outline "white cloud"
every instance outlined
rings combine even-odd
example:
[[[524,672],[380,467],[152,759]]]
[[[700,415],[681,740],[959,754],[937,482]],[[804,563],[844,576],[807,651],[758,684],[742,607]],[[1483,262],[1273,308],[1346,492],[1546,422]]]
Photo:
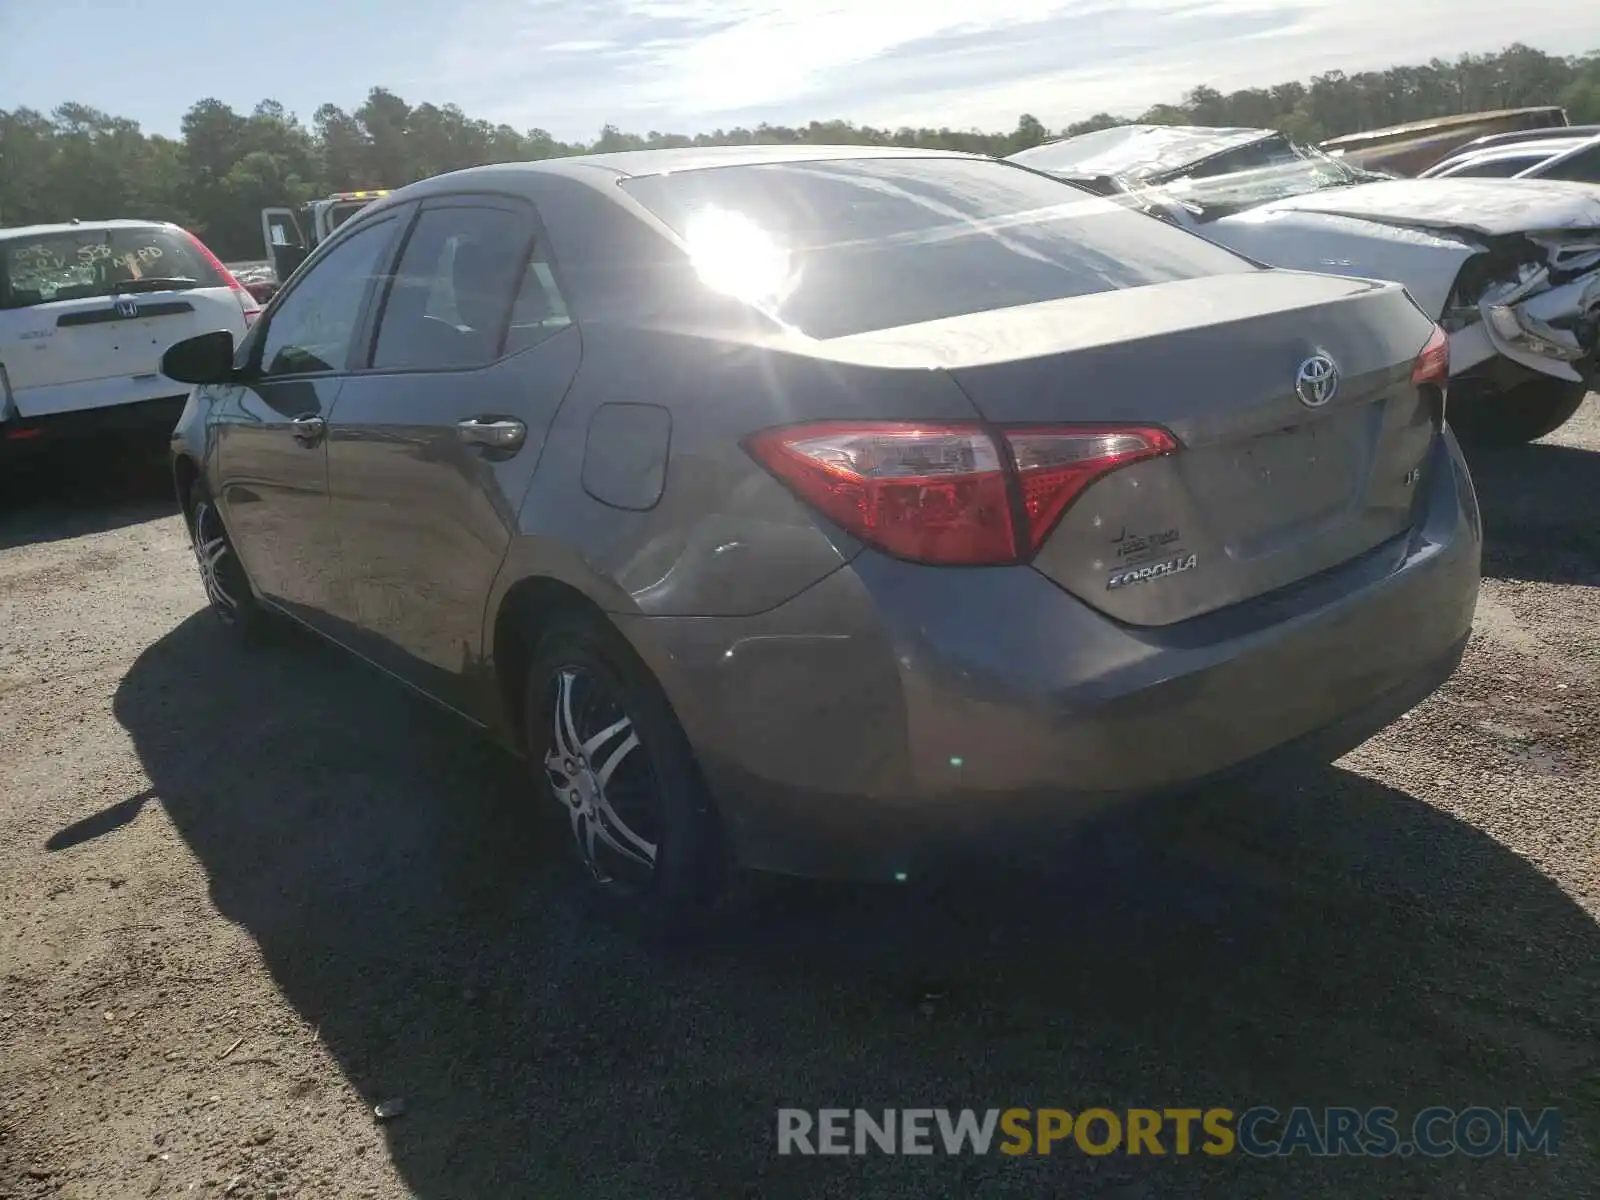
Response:
[[[667,48],[656,62],[660,73],[649,90],[651,100],[689,110],[732,111],[757,108],[829,91],[830,81],[846,79],[851,69],[923,39],[952,34],[975,34],[1040,21],[1071,8],[1054,0],[991,0],[988,8],[959,0],[877,0],[869,5],[845,2],[773,3],[747,5],[740,21],[711,35]]]
[[[469,111],[570,137],[589,137],[606,121],[628,128],[690,131],[733,124],[838,117],[871,122],[1009,128],[1025,110],[1056,126],[1097,111],[1134,112],[1202,83],[1226,90],[1299,78],[1330,69],[1361,70],[1497,49],[1518,40],[1561,54],[1600,48],[1600,7],[1520,8],[1489,0],[1341,0],[985,0],[857,0],[594,0],[578,5],[555,0],[505,0],[470,10],[441,54],[432,83],[451,91]]]

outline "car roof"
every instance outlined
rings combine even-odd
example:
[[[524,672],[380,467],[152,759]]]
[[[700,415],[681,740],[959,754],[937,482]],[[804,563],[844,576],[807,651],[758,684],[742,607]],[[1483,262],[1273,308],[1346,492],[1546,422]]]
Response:
[[[363,210],[362,216],[381,213],[415,200],[474,189],[514,190],[539,180],[563,179],[597,189],[618,180],[722,167],[767,165],[780,163],[853,160],[944,159],[995,162],[990,156],[950,151],[880,146],[838,145],[751,145],[675,148],[582,155],[481,165],[435,176],[395,189]]]
[[[12,227],[0,227],[0,240],[40,236],[56,233],[124,229],[174,228],[169,222],[145,219],[113,219],[105,220],[59,222]]]
[[[1583,146],[1595,139],[1584,137],[1569,137],[1523,141],[1455,153],[1444,159],[1440,165],[1465,161],[1489,161],[1510,158],[1519,158],[1543,155],[1550,156]]]
[[[1274,130],[1243,127],[1218,127],[1127,124],[1046,143],[1008,156],[1008,161],[1041,170],[1067,169],[1076,176],[1099,177],[1135,174],[1156,174],[1178,169],[1222,153],[1278,136]],[[1072,158],[1072,149],[1086,149],[1082,157]]]
[[[1482,136],[1452,150],[1451,155],[1497,147],[1506,147],[1555,138],[1588,138],[1600,133],[1600,124],[1580,125],[1548,126],[1543,127],[1510,131]]]
[[[421,182],[449,179],[458,184],[471,175],[546,174],[586,177],[599,170],[617,177],[636,177],[719,167],[849,159],[938,158],[987,160],[987,156],[951,151],[897,147],[852,145],[749,145],[670,148],[582,155],[476,166]],[[416,184],[400,190],[410,191]]]

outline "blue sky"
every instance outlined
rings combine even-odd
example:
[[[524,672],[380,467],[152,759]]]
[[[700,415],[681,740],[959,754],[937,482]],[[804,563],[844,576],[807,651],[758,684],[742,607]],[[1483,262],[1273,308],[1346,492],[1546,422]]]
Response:
[[[1493,0],[963,0],[345,0],[0,0],[0,108],[50,106],[74,99],[138,120],[149,131],[173,134],[190,103],[210,94],[244,110],[269,96],[306,119],[325,100],[352,109],[375,83],[412,101],[456,102],[470,114],[572,138],[592,138],[606,121],[630,130],[699,131],[721,126],[838,117],[877,124],[945,124],[1003,130],[1026,110],[1055,127],[1099,110],[1131,112],[1202,82],[1226,90],[1336,69],[1357,70],[1499,48],[1517,39],[1561,55],[1600,49],[1600,5],[1509,5]]]

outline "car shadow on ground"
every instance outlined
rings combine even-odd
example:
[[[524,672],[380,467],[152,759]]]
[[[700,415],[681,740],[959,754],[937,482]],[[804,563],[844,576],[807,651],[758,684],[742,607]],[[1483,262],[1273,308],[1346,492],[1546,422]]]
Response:
[[[0,464],[0,550],[27,545],[48,543],[116,529],[178,512],[164,437],[54,447]]]
[[[1504,449],[1470,449],[1468,458],[1483,515],[1486,540],[1483,573],[1492,578],[1561,584],[1600,585],[1600,452],[1548,441]]]
[[[1567,1169],[1595,1143],[1600,934],[1593,919],[1529,864],[1480,832],[1403,793],[1336,766],[1232,786],[1136,813],[1088,837],[1049,874],[939,886],[774,885],[748,900],[701,945],[673,951],[643,949],[571,900],[556,828],[537,814],[518,764],[430,706],[306,635],[284,635],[269,650],[245,650],[203,613],[146,649],[119,686],[114,705],[160,801],[208,874],[215,906],[255,938],[281,992],[313,1026],[368,1104],[403,1096],[408,1112],[387,1128],[394,1162],[416,1196],[876,1197],[1209,1194],[1354,1196],[1575,1194]],[[1218,1160],[1089,1158],[1073,1150],[1046,1158],[777,1158],[777,1107],[1157,1107],[1517,1105],[1564,1110],[1563,1154],[1554,1160]]]

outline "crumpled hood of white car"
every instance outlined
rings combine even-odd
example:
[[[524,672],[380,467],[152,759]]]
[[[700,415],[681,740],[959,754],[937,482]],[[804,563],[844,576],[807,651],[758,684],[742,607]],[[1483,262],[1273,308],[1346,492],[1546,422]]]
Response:
[[[1326,189],[1262,204],[1248,211],[1251,217],[1259,219],[1289,211],[1322,213],[1415,228],[1464,230],[1491,237],[1517,233],[1562,230],[1600,230],[1600,187],[1544,180],[1475,180],[1431,179],[1389,181]]]

